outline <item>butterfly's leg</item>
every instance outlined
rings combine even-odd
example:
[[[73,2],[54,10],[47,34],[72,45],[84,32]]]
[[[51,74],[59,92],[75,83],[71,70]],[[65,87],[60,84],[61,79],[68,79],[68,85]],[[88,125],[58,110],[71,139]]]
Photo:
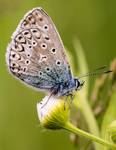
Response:
[[[52,91],[50,95],[49,95],[48,99],[45,104],[41,107],[42,109],[45,105],[46,106],[53,94]]]
[[[49,96],[47,101],[46,102],[41,108],[42,108],[48,103],[50,99],[53,95],[56,96],[57,94],[57,88],[59,87],[55,86],[54,86]]]
[[[74,94],[70,93],[69,98],[70,96],[70,103],[71,105],[74,98]]]
[[[65,101],[66,99],[66,102],[64,102],[64,109],[65,111],[66,105],[67,101],[69,104],[69,106],[71,106],[73,99],[74,96],[71,92],[68,96],[67,94]],[[70,100],[68,99],[70,96]]]

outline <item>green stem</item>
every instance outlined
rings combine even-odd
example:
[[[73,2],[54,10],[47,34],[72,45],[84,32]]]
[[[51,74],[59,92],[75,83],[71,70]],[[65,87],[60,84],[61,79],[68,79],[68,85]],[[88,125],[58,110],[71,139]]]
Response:
[[[84,87],[85,88],[81,88],[83,89],[79,91],[80,92],[76,94],[74,103],[78,110],[79,109],[80,109],[86,121],[89,131],[93,134],[99,137],[100,136],[99,129],[98,125],[93,113],[90,105],[88,100],[89,82],[88,78],[86,78],[86,83]],[[80,74],[83,74],[84,72],[88,72],[88,67],[86,59],[83,48],[82,47],[78,39],[75,39],[74,42],[74,48],[75,52],[78,62],[80,69]],[[95,150],[100,150],[101,148],[101,146],[96,143],[94,143]],[[77,52],[78,50],[78,54]]]
[[[93,141],[108,147],[114,150],[116,149],[116,145],[113,144],[108,142],[108,141],[102,139],[93,135],[82,130],[76,127],[72,124],[69,122],[67,122],[64,128],[65,129],[71,132],[77,134],[75,135],[79,135],[89,139]]]
[[[89,131],[93,134],[97,136],[100,136],[99,131],[99,129],[95,118],[93,114],[90,106],[88,102],[85,98],[84,92],[83,91],[79,91],[84,93],[80,93],[80,97],[81,96],[80,98],[78,94],[75,98],[75,106],[80,109],[87,123]],[[100,149],[100,145],[99,145],[96,143],[94,143],[95,149],[98,150]],[[78,101],[76,100],[78,99]],[[77,97],[78,95],[78,98]]]

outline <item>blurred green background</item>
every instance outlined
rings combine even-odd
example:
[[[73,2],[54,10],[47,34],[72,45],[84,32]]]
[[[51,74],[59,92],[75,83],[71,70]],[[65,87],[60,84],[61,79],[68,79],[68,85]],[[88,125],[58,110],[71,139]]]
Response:
[[[0,0],[0,150],[41,150],[53,150],[76,149],[69,140],[68,133],[61,131],[44,131],[39,128],[39,123],[36,110],[36,104],[38,100],[41,100],[44,94],[33,90],[23,85],[17,80],[15,79],[8,73],[6,64],[5,59],[6,48],[12,34],[16,28],[19,22],[27,11],[33,8],[39,6],[43,7],[52,18],[60,34],[65,46],[69,49],[73,55],[73,38],[78,37],[85,51],[85,53],[90,70],[97,67],[105,64],[109,64],[116,55],[116,0],[74,0],[70,1],[62,0],[25,0],[21,1],[15,0]]]

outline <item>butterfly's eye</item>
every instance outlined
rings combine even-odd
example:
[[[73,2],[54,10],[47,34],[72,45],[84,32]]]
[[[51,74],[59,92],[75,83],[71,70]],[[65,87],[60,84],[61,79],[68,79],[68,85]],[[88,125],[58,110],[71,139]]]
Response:
[[[61,66],[61,61],[57,60],[56,63],[57,66]]]
[[[41,45],[42,49],[46,49],[47,48],[47,44],[46,43],[42,43]]]

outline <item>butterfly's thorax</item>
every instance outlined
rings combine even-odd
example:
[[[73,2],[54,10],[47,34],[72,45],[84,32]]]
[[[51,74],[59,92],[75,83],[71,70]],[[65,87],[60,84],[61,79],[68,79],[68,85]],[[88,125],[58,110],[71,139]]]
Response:
[[[67,80],[67,81],[59,83],[56,87],[56,89],[54,88],[55,91],[54,92],[55,95],[57,95],[59,98],[60,96],[67,95],[67,96],[73,93],[72,92],[75,90],[76,90],[77,87],[76,87],[76,82],[74,78],[71,78],[70,80]],[[56,93],[55,93],[56,92]]]
[[[72,95],[74,91],[80,90],[82,87],[84,83],[84,81],[77,78],[75,78],[71,77],[70,79],[65,82],[59,83],[59,84],[56,88],[56,90],[54,87],[55,92],[54,90],[54,94],[58,96],[58,97],[62,96],[66,95],[64,96]]]

